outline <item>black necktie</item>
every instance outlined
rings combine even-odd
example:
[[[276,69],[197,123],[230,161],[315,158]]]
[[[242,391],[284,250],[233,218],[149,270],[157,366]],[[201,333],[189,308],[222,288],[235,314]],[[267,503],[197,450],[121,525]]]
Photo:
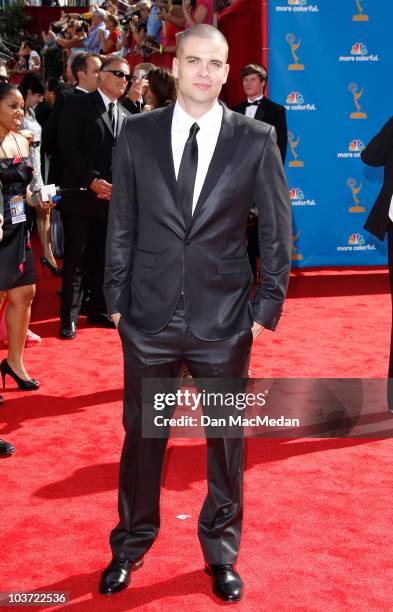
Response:
[[[178,174],[177,183],[181,203],[187,226],[188,228],[190,226],[192,218],[192,210],[194,189],[198,163],[198,148],[196,136],[200,128],[196,122],[190,128],[189,136],[184,147]]]
[[[114,102],[110,102],[108,106],[108,114],[112,130],[112,131],[115,136],[115,116],[114,109],[115,105]]]
[[[247,102],[246,105],[247,107],[252,106],[258,106],[260,101],[258,100],[257,100],[253,102]]]

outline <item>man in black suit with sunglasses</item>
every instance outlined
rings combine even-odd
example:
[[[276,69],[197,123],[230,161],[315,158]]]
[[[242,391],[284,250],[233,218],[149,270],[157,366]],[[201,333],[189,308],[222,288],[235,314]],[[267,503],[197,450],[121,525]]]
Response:
[[[82,283],[88,260],[89,265],[87,282],[91,292],[87,315],[88,324],[114,328],[112,320],[108,317],[102,288],[103,284],[108,207],[112,188],[112,159],[117,140],[125,119],[131,116],[117,101],[124,93],[129,77],[129,67],[127,62],[119,58],[110,58],[103,62],[99,74],[97,91],[80,96],[70,96],[64,106],[59,125],[59,146],[63,160],[61,185],[63,189],[61,205],[65,234],[65,244],[60,315],[61,322],[60,338],[71,339],[75,337],[83,292]]]

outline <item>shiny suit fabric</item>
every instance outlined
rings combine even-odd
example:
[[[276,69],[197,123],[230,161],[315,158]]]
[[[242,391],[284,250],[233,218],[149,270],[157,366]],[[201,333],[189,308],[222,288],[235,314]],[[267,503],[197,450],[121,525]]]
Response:
[[[239,378],[246,377],[252,340],[251,325],[255,319],[271,330],[277,326],[288,283],[291,247],[290,203],[279,150],[270,127],[223,108],[223,119],[215,151],[190,226],[186,225],[178,195],[171,148],[171,130],[173,106],[133,117],[127,121],[119,141],[114,166],[113,190],[109,213],[104,290],[109,314],[120,313],[119,331],[123,344],[125,388],[123,422],[126,434],[120,466],[119,505],[120,520],[110,537],[113,555],[133,560],[143,555],[153,542],[159,530],[159,496],[166,439],[143,438],[141,432],[141,391],[143,378],[173,378],[176,387],[184,361],[194,378]],[[208,468],[208,492],[199,517],[198,535],[207,563],[235,563],[239,548],[242,517],[243,439],[221,437],[207,440]],[[246,225],[248,211],[255,202],[260,215],[260,247],[263,254],[263,279],[250,306],[249,299],[252,278],[247,256]]]

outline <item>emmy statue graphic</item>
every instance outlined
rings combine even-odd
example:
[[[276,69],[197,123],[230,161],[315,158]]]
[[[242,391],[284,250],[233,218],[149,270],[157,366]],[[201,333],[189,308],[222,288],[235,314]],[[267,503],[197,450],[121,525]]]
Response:
[[[298,248],[295,244],[300,234],[300,230],[298,230],[296,234],[297,235],[292,234],[292,251],[291,260],[294,261],[299,261],[303,260],[303,256],[299,251],[298,253]]]
[[[347,181],[347,185],[351,190],[354,203],[355,204],[348,209],[348,213],[364,213],[366,208],[360,205],[360,199],[357,197],[362,188],[362,183],[357,187],[357,181],[353,178],[349,178]]]
[[[364,87],[359,92],[359,86],[355,83],[349,83],[348,89],[352,94],[354,99],[354,103],[356,108],[356,112],[352,112],[349,117],[352,119],[366,119],[368,115],[364,112],[361,112],[361,106],[359,102],[360,97],[364,94]]]
[[[304,65],[299,63],[299,59],[296,53],[301,44],[302,40],[300,38],[296,44],[295,41],[295,35],[291,33],[288,33],[285,38],[286,42],[290,45],[291,49],[291,53],[294,61],[294,63],[288,65],[288,70],[297,70],[297,71],[305,69]]]
[[[294,159],[292,160],[288,163],[288,167],[304,167],[304,162],[298,159],[299,156],[296,150],[300,140],[299,136],[295,141],[295,136],[293,132],[288,132],[288,139],[290,147],[290,149]]]
[[[358,13],[354,15],[353,14],[352,20],[355,21],[360,22],[364,22],[369,21],[369,18],[367,14],[364,14],[364,9],[362,5],[363,0],[355,0],[357,5]]]

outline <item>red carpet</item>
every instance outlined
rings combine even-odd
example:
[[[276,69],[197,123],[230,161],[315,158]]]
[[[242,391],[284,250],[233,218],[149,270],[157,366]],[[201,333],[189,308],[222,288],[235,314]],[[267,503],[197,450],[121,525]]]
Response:
[[[56,281],[41,271],[31,328],[45,338],[40,346],[26,350],[27,370],[43,384],[37,393],[21,393],[10,384],[4,394],[6,402],[0,410],[0,436],[15,443],[17,454],[0,462],[2,499],[0,543],[1,556],[0,591],[68,591],[70,604],[36,609],[67,609],[73,612],[188,609],[194,611],[218,610],[222,605],[211,595],[210,580],[205,574],[196,535],[197,517],[205,492],[205,457],[203,440],[176,440],[170,445],[162,495],[162,527],[158,540],[146,558],[144,567],[134,575],[132,588],[110,600],[96,594],[100,571],[109,560],[108,535],[116,520],[117,469],[122,439],[121,415],[122,373],[120,345],[116,332],[86,327],[82,321],[76,341],[58,341]],[[238,610],[293,611],[393,610],[393,543],[391,509],[393,445],[391,441],[310,439],[285,441],[251,440],[247,445],[244,530],[238,567],[246,583],[246,594]],[[254,347],[252,365],[253,376],[312,377],[384,377],[387,367],[390,306],[386,272],[349,272],[309,273],[292,278],[290,295],[276,335],[265,331]],[[180,514],[191,515],[183,521],[175,517]]]

